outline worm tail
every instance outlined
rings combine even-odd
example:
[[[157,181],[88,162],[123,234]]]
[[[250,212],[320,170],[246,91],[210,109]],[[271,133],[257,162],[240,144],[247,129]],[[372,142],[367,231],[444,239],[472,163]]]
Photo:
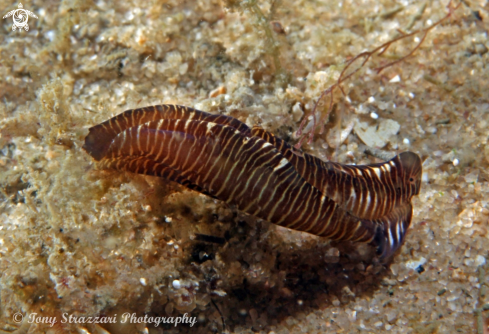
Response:
[[[128,129],[151,121],[155,121],[163,119],[179,119],[198,120],[226,125],[230,126],[246,134],[250,135],[250,130],[246,125],[235,118],[223,115],[215,115],[184,106],[172,105],[157,105],[136,109],[128,110],[100,124],[90,128],[83,147],[94,159],[98,161],[104,157],[113,139],[120,133]]]

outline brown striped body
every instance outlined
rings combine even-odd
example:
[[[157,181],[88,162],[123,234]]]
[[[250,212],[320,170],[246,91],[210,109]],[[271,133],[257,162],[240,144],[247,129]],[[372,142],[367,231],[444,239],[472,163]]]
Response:
[[[385,163],[366,166],[349,166],[322,161],[308,154],[295,152],[287,143],[259,128],[251,129],[236,119],[226,116],[210,114],[189,108],[170,105],[163,105],[127,111],[91,129],[84,146],[85,150],[99,162],[100,167],[163,177],[237,206],[240,210],[282,226],[337,240],[347,240],[367,242],[377,245],[382,258],[388,256],[399,247],[411,220],[412,210],[410,199],[419,192],[421,169],[420,158],[413,153],[406,152]]]
[[[325,162],[307,153],[297,154],[293,152],[294,148],[289,145],[284,141],[267,132],[261,128],[253,127],[252,134],[271,142],[294,166],[303,177],[327,196],[356,216],[365,219],[377,219],[384,216],[403,203],[409,202],[413,196],[418,194],[420,185],[421,167],[419,157],[413,153],[407,152],[395,157],[387,162],[362,166],[344,165],[333,162]]]

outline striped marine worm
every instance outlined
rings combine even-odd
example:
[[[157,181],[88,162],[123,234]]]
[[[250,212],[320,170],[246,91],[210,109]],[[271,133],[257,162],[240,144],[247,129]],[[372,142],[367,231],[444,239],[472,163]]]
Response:
[[[159,105],[126,111],[90,129],[83,147],[98,163],[99,168],[122,170],[142,174],[162,177],[236,206],[240,210],[278,225],[332,239],[368,243],[376,247],[381,259],[388,259],[401,245],[412,218],[411,198],[419,193],[421,182],[421,160],[415,153],[405,152],[384,163],[356,166],[323,161],[309,154],[297,150],[283,140],[259,127],[250,128],[245,124],[230,116],[216,115],[182,106],[170,105]]]

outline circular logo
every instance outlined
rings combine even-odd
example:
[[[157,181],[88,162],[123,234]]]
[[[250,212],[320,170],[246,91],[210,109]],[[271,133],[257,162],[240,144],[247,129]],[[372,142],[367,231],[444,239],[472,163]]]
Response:
[[[13,17],[14,24],[18,26],[18,27],[22,27],[26,25],[28,20],[28,16],[26,11],[23,9],[18,9],[14,12]]]
[[[13,321],[17,323],[22,323],[23,321],[23,314],[19,312],[18,312],[13,315]]]

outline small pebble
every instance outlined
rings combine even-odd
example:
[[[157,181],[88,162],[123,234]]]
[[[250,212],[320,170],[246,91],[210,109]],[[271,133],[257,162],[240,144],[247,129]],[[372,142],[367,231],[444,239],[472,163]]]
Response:
[[[410,144],[410,140],[408,138],[404,138],[403,141],[404,144],[409,145]]]
[[[405,265],[408,268],[416,270],[419,266],[421,266],[427,262],[426,258],[422,257],[421,258],[416,260],[414,259],[412,259],[406,262]]]
[[[226,94],[227,92],[227,88],[225,86],[221,86],[213,90],[209,93],[209,97],[212,98],[214,98],[220,95]]]
[[[486,261],[486,260],[483,256],[479,255],[478,254],[475,260],[475,264],[478,266],[485,265]]]
[[[422,182],[426,182],[425,183],[429,181],[429,174],[427,172],[423,172],[422,175]]]
[[[147,282],[145,278],[140,278],[140,281],[141,285],[146,286],[147,284]]]
[[[455,158],[452,163],[453,163],[454,166],[458,166],[460,162],[458,161],[460,160]]]
[[[181,282],[178,280],[173,280],[172,285],[174,289],[180,289],[181,287]]]
[[[401,80],[399,75],[397,75],[391,79],[390,82],[393,83],[400,82]]]
[[[371,103],[375,102],[375,98],[372,96],[368,98],[368,102]]]
[[[378,119],[379,118],[378,114],[377,114],[374,112],[373,111],[370,115],[371,118],[374,119]]]

